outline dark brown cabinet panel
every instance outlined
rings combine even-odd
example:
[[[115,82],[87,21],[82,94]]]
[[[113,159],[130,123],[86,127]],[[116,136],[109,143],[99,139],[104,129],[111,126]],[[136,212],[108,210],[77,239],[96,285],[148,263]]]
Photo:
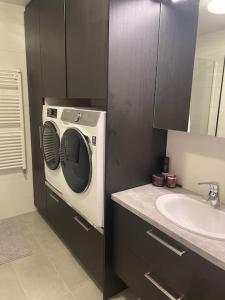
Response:
[[[154,127],[159,128],[186,131],[188,126],[189,113],[192,82],[195,49],[198,20],[199,4],[199,0],[189,0],[187,1],[162,1],[161,7],[160,28],[159,38],[158,57],[155,102]]]
[[[122,2],[118,0],[111,1],[110,12],[109,35],[109,88],[107,122],[106,153],[108,157],[106,164],[106,183],[109,194],[122,190],[144,184],[149,182],[152,173],[159,171],[158,158],[165,153],[166,132],[157,132],[152,129],[154,103],[155,81],[157,61],[157,52],[160,10],[160,3],[155,1],[143,0],[136,1],[128,0]],[[156,145],[158,145],[157,151],[152,151]]]
[[[48,187],[46,191],[47,203],[47,217],[49,221],[59,235],[60,235],[71,250],[74,255],[79,259],[82,264],[93,277],[101,287],[103,287],[104,277],[104,254],[103,250],[104,240],[104,236],[94,228],[86,221],[74,210],[69,206],[51,190]]]
[[[66,97],[66,65],[65,42],[65,5],[64,0],[40,0],[40,28],[41,50],[42,81],[43,91],[43,97]]]
[[[25,11],[25,27],[26,39],[27,69],[28,81],[29,95],[30,117],[31,131],[32,153],[33,176],[34,198],[34,203],[41,213],[45,214],[46,208],[45,188],[44,169],[44,164],[42,154],[40,147],[40,139],[39,130],[42,123],[42,108],[41,85],[41,72],[40,49],[39,26],[39,0],[33,0],[27,7]]]
[[[106,99],[107,95],[107,74],[108,52],[108,1],[96,0],[66,0],[66,28],[67,62],[67,78],[68,98],[89,98]]]
[[[145,0],[111,0],[110,5],[109,28],[109,52],[108,75],[108,96],[107,119],[106,148],[106,202],[105,206],[106,258],[106,272],[105,289],[107,295],[112,296],[112,291],[115,292],[117,287],[121,288],[121,282],[117,281],[117,286],[113,290],[114,276],[111,264],[112,247],[111,238],[112,216],[110,194],[133,187],[145,184],[149,182],[152,174],[160,171],[160,158],[165,155],[166,142],[167,136],[165,131],[152,129],[154,104],[155,80],[156,75],[157,59],[158,34],[159,30],[160,6],[159,1]]]
[[[48,220],[60,235],[63,235],[65,231],[65,215],[62,214],[61,209],[60,209],[62,204],[61,203],[62,200],[53,192],[49,189],[47,189],[46,197],[47,201],[47,206],[46,204],[47,212],[47,218]]]
[[[211,300],[213,299],[220,300],[224,299],[225,288],[223,283],[225,279],[225,271],[217,267],[189,249],[168,236],[119,205],[115,203],[113,205],[113,265],[116,272],[120,278],[144,300],[154,299],[161,300],[168,299],[164,292],[167,291],[176,299],[183,296],[183,300]]]

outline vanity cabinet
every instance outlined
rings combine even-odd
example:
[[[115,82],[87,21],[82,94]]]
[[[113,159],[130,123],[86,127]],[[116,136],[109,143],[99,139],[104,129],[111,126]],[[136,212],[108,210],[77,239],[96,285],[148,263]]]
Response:
[[[103,287],[104,278],[103,273],[104,266],[103,268],[104,259],[103,250],[104,236],[98,231],[93,227],[85,220],[73,209],[56,194],[50,189],[46,186],[47,210],[47,219],[52,226],[55,230],[60,236],[85,268],[93,277],[100,286]]]
[[[160,27],[159,36],[158,57],[154,114],[154,127],[157,128],[187,131],[188,127],[189,111],[190,107],[192,83],[194,61],[197,30],[198,24],[199,2],[198,0],[189,0],[187,1],[162,1],[161,6]]]
[[[39,0],[33,0],[27,7],[25,13],[25,26],[26,48],[27,70],[28,83],[29,91],[29,100],[30,122],[31,133],[32,155],[33,179],[34,199],[34,203],[37,208],[42,215],[46,215],[46,202],[45,185],[44,164],[41,147],[41,142],[40,138],[41,134],[40,130],[42,125],[42,105],[41,72],[40,49],[39,26]]]
[[[43,97],[59,97],[66,98],[66,65],[65,42],[65,22],[64,18],[65,14],[65,5],[64,0],[40,0],[40,29],[41,51],[42,80]]]
[[[173,299],[200,300],[224,299],[225,288],[223,283],[225,279],[225,271],[217,267],[183,245],[168,236],[150,224],[144,221],[135,215],[119,205],[114,203],[113,206],[113,266],[116,273],[142,300],[148,299],[160,300]]]

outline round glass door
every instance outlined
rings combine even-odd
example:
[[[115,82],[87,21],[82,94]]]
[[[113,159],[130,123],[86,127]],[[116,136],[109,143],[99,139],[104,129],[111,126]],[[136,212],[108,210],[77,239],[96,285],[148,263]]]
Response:
[[[92,172],[91,151],[87,140],[85,137],[79,130],[71,128],[65,131],[62,138],[61,143],[61,149],[60,154],[61,164],[64,176],[66,181],[69,186],[74,192],[79,193],[86,191],[89,185],[91,180]]]
[[[43,130],[43,151],[45,162],[49,169],[54,170],[58,168],[60,161],[60,139],[55,126],[52,122],[48,121],[44,123]]]

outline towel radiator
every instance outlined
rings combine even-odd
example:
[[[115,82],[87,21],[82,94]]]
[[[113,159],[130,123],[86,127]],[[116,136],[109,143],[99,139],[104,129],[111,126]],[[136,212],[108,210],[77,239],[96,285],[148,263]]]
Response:
[[[26,151],[25,140],[24,117],[23,103],[22,84],[22,73],[18,70],[0,70],[0,170],[4,170],[17,168],[21,168],[25,173],[26,169]]]

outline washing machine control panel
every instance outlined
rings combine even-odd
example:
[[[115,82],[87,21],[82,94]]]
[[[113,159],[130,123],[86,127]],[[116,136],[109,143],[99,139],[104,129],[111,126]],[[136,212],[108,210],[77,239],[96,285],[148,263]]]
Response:
[[[47,110],[47,117],[56,118],[57,118],[57,109],[49,108]]]

